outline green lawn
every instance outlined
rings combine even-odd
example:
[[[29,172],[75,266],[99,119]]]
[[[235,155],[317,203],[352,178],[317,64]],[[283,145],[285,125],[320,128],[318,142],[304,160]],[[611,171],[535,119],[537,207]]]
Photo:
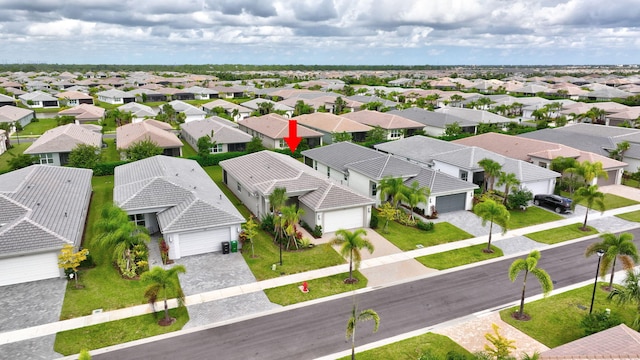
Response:
[[[588,226],[588,231],[584,231],[580,229],[582,226],[582,222],[568,225],[527,234],[525,236],[535,241],[547,244],[553,244],[586,236],[596,234],[599,232],[592,227]]]
[[[346,292],[362,288],[367,287],[367,279],[359,272],[355,270],[353,277],[359,280],[356,284],[345,284],[343,280],[348,278],[348,273],[339,274],[328,277],[310,280],[307,280],[309,292],[304,294],[299,288],[302,284],[291,284],[275,288],[266,289],[265,292],[271,302],[284,306],[311,300]]]
[[[36,122],[31,122],[25,126],[23,130],[19,132],[19,136],[41,135],[48,130],[49,130],[58,126],[56,119],[50,118],[45,119],[40,119]]]
[[[605,210],[608,210],[623,207],[639,204],[637,203],[639,202],[612,194],[604,194],[604,198]],[[571,197],[569,193],[563,192],[561,196]],[[586,206],[586,202],[582,200],[582,202],[577,203],[583,206]]]
[[[415,258],[418,261],[427,267],[439,270],[442,270],[486,260],[503,256],[502,250],[492,245],[493,253],[486,253],[481,250],[486,249],[487,245],[485,244],[479,244],[473,246],[457,249]]]
[[[418,359],[423,354],[428,351],[438,359],[447,359],[447,353],[454,352],[463,356],[467,359],[473,359],[472,354],[449,338],[442,335],[431,333],[421,335],[380,347],[362,352],[357,354],[357,360],[376,360],[383,359],[406,360],[413,360]],[[384,319],[380,319],[380,327],[384,326]],[[352,357],[348,356],[339,360],[347,360]],[[356,340],[356,346],[358,346],[357,338]]]
[[[10,171],[9,161],[13,158],[21,154],[31,145],[30,141],[29,143],[22,142],[19,144],[15,141],[12,140],[11,145],[13,147],[0,155],[0,171]]]
[[[525,211],[517,210],[510,210],[510,217],[508,229],[516,229],[548,222],[560,220],[564,218],[557,214],[534,206],[530,206]]]
[[[181,140],[183,144],[182,153],[182,157],[183,157],[187,158],[192,157],[197,155],[196,149],[195,151],[192,146],[183,139],[182,140]]]
[[[530,303],[525,304],[524,311],[532,317],[530,321],[517,321],[510,316],[518,307],[502,310],[500,314],[502,319],[550,348],[556,347],[575,340],[584,336],[583,330],[579,324],[582,318],[588,314],[594,284],[566,292]],[[619,306],[605,298],[609,294],[600,288],[606,283],[598,283],[594,305],[594,312],[598,312],[610,307],[612,313],[620,316],[626,324],[630,327],[636,313],[633,305]],[[519,291],[520,287],[514,287],[514,293]]]
[[[429,231],[420,230],[414,227],[406,226],[394,221],[389,221],[387,232],[383,232],[384,220],[380,217],[377,232],[403,251],[415,250],[417,245],[421,245],[425,247],[472,238],[474,236],[446,222],[436,223],[433,230]],[[374,209],[374,214],[378,211]]]
[[[222,169],[219,165],[204,167],[205,172],[208,174],[228,198],[246,219],[250,219],[251,213],[246,207],[224,183],[222,180]]]
[[[154,336],[179,330],[188,322],[189,318],[188,312],[185,307],[174,309],[169,309],[170,316],[176,318],[176,322],[169,326],[161,326],[157,324],[158,319],[165,314],[162,312],[157,313],[157,318],[153,314],[149,314],[100,324],[62,332],[58,332],[54,345],[54,350],[63,355],[70,355],[78,353],[83,349],[91,350],[128,342],[148,337]]]
[[[120,158],[120,154],[117,149],[115,143],[115,139],[106,138],[102,140],[106,145],[107,143],[107,148],[103,148],[102,151],[102,161],[105,162],[116,162],[121,160]]]
[[[616,216],[622,219],[635,222],[640,222],[640,211],[633,211],[635,212],[630,212],[617,215]]]

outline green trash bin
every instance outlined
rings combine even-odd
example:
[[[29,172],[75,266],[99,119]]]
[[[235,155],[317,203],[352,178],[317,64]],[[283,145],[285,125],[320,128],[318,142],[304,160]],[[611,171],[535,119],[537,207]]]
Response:
[[[232,240],[230,243],[231,252],[234,253],[236,253],[238,250],[238,241],[236,240]]]

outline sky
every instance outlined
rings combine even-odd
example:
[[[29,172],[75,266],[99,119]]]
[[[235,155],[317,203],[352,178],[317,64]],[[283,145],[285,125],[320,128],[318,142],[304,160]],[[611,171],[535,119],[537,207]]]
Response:
[[[0,0],[0,63],[120,64],[257,64],[356,65],[563,65],[640,64],[640,0],[164,0]]]

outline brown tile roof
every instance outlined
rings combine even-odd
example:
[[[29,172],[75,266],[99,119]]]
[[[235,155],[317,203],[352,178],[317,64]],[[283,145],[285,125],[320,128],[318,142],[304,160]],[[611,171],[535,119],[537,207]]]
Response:
[[[23,153],[30,154],[52,153],[61,152],[71,152],[78,144],[86,144],[100,148],[102,143],[102,134],[98,131],[88,130],[85,126],[73,124],[69,124],[48,130],[31,144]]]
[[[372,127],[347,118],[329,113],[316,112],[316,113],[303,115],[296,117],[299,123],[310,127],[316,129],[330,133],[335,133],[346,132],[350,133],[355,132],[366,132],[372,129]]]
[[[394,129],[420,129],[424,128],[424,125],[420,123],[400,116],[369,110],[363,110],[340,115],[346,118],[371,126],[380,126],[381,128],[389,130]]]
[[[162,122],[154,120],[146,120],[141,122],[129,124],[116,128],[116,141],[118,149],[126,149],[134,143],[147,139],[151,140],[161,147],[168,148],[182,147],[183,145],[181,141],[176,135],[169,131],[171,126]]]
[[[58,114],[61,115],[75,116],[78,119],[99,119],[103,118],[106,110],[103,108],[94,105],[88,104],[82,104],[59,112]]]
[[[240,121],[237,123],[240,125],[255,131],[273,139],[283,139],[284,137],[288,137],[289,125],[289,120],[277,114],[272,113],[258,117],[250,117]],[[297,129],[297,135],[302,138],[321,137],[321,133],[298,124]]]
[[[67,91],[65,92],[60,92],[55,96],[59,99],[92,99],[92,96],[78,91]]]
[[[608,359],[612,360],[621,359],[640,359],[640,333],[631,329],[624,324],[617,326],[571,342],[549,350],[545,351],[540,354],[540,360],[575,360]]]

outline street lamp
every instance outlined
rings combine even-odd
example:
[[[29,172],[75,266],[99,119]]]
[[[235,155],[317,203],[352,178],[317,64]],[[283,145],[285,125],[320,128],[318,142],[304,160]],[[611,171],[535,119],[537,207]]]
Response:
[[[589,314],[591,314],[592,313],[595,295],[597,284],[599,269],[602,257],[605,253],[605,251],[601,249],[598,249],[596,253],[598,256],[598,260],[596,274],[594,283],[592,296]]]
[[[278,239],[279,251],[279,261],[281,267],[283,263],[282,254],[282,239],[280,238]],[[282,213],[279,213],[278,215],[280,218],[280,223],[282,226]]]

